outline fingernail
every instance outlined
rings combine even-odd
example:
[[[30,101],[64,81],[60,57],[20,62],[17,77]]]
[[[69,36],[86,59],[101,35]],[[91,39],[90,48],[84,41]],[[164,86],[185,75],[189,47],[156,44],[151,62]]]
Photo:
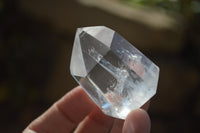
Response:
[[[25,129],[23,133],[36,133],[36,132],[30,129]]]
[[[133,124],[134,123],[125,121],[123,129],[123,133],[135,133],[135,129]]]
[[[133,123],[129,122],[127,125],[126,129],[128,130],[124,133],[134,133],[135,132],[134,129]]]

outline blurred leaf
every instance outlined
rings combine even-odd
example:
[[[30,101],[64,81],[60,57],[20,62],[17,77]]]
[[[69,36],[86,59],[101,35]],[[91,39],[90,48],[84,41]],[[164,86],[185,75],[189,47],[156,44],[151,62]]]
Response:
[[[198,13],[200,13],[200,2],[196,1],[192,1],[191,3],[191,7],[193,11],[193,12]]]
[[[160,8],[164,9],[168,11],[172,11],[180,13],[186,16],[196,13],[199,13],[200,11],[200,2],[196,0],[122,0],[120,1],[127,2],[132,5],[138,5],[145,6],[153,8]]]

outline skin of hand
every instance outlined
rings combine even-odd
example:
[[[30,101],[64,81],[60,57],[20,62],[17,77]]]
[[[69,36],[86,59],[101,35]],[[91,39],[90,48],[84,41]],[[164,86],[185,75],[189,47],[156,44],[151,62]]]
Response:
[[[71,132],[78,133],[150,133],[150,119],[146,111],[144,110],[148,108],[148,103],[143,106],[143,109],[137,109],[129,113],[129,114],[125,120],[126,121],[114,118],[113,118],[102,113],[102,112],[90,98],[80,86],[78,86],[68,93],[55,103],[45,112],[28,125],[28,127],[22,133],[73,133]]]

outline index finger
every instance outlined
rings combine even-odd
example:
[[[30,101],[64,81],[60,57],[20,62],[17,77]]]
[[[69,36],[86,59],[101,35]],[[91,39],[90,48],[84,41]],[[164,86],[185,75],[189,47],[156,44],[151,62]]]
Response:
[[[38,133],[48,132],[49,133],[53,133],[57,132],[62,133],[67,133],[72,131],[79,123],[81,121],[96,107],[92,100],[88,97],[85,91],[79,86],[80,87],[75,88],[58,101],[43,114],[31,123],[24,132],[25,133],[29,130],[32,130]]]

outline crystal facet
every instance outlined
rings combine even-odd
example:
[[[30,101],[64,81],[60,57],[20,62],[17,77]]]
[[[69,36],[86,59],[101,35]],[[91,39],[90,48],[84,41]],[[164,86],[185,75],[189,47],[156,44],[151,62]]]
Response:
[[[104,26],[95,26],[93,27],[88,27],[78,28],[76,34],[72,54],[71,60],[70,69],[72,75],[76,80],[84,89],[91,98],[104,113],[110,116],[122,119],[125,119],[129,112],[132,110],[139,108],[153,96],[156,92],[159,74],[159,67],[157,66],[127,41],[117,33],[111,29]]]

